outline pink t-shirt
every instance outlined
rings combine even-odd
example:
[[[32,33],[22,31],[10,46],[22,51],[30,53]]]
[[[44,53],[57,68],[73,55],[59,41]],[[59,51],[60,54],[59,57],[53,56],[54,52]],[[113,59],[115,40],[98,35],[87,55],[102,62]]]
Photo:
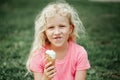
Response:
[[[65,59],[60,60],[56,59],[55,65],[56,69],[56,74],[52,80],[74,80],[75,78],[75,72],[78,70],[82,70],[89,69],[90,67],[90,65],[88,59],[86,50],[81,46],[76,44],[77,43],[75,43],[71,41],[69,41],[69,46],[68,51],[65,57],[63,58]],[[35,72],[39,72],[43,73],[45,64],[46,64],[45,55],[45,51],[48,49],[41,49],[41,50],[36,52],[31,61],[30,65],[30,69]]]

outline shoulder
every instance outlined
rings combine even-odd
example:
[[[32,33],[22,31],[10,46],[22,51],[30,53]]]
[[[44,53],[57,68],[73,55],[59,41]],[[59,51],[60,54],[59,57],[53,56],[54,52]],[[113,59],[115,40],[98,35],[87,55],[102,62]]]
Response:
[[[32,57],[32,58],[36,59],[40,59],[40,57],[44,57],[44,56],[46,49],[44,48],[41,48],[37,49],[37,50],[33,52]]]
[[[86,54],[87,53],[85,48],[82,46],[72,41],[70,43],[71,50],[79,54]]]
[[[71,46],[70,51],[72,64],[76,66],[73,66],[77,69],[75,70],[81,70],[88,69],[90,67],[88,59],[87,52],[83,46],[76,44],[78,43],[72,42],[70,44]]]
[[[30,65],[29,66],[31,71],[38,72],[43,72],[44,67],[45,63],[45,54],[44,56],[45,52],[45,49],[41,48],[43,49],[39,49],[33,52],[33,56],[32,54],[30,60]]]

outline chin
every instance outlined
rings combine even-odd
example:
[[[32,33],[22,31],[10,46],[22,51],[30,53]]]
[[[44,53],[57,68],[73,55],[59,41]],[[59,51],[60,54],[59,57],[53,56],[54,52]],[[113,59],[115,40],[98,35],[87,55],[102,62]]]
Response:
[[[56,47],[60,47],[63,46],[63,43],[54,43],[53,45]]]

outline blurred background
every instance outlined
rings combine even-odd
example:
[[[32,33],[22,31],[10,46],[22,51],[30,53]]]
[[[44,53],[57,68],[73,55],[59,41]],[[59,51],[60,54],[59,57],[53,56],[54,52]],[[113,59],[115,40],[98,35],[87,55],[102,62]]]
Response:
[[[119,0],[90,0],[66,0],[67,2],[76,8],[83,23],[86,29],[86,36],[81,38],[77,40],[77,43],[83,46],[84,46],[88,53],[89,60],[91,65],[91,69],[87,72],[87,80],[120,80],[120,4]],[[25,75],[27,71],[25,66],[34,36],[34,20],[36,16],[39,12],[44,7],[50,2],[54,1],[56,0],[0,0],[0,80],[33,80],[33,78],[32,74],[28,74],[25,78],[24,74]]]

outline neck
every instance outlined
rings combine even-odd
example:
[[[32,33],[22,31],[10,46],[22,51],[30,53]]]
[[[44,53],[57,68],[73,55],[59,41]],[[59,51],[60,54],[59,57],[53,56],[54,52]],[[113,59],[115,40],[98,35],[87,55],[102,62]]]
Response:
[[[51,50],[52,48],[56,53],[56,59],[62,60],[60,59],[62,59],[66,56],[68,48],[68,41],[67,43],[60,47],[57,47],[51,46]]]
[[[52,49],[56,52],[62,52],[68,49],[68,41],[67,43],[63,45],[58,47],[54,46],[51,45],[51,49]]]

